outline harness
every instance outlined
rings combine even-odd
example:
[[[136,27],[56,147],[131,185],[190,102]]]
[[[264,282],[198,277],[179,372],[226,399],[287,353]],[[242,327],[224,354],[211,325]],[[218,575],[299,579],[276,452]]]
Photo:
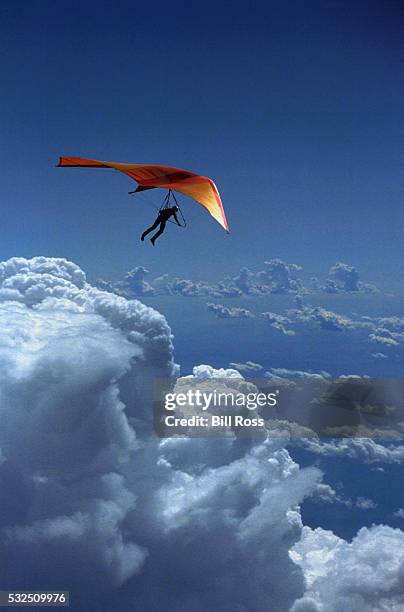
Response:
[[[172,190],[170,188],[164,199],[162,204],[159,209],[159,214],[163,210],[171,207],[171,198],[173,199],[173,203],[178,209],[178,211],[181,217],[181,222],[179,226],[174,220],[167,219],[168,222],[176,225],[185,229],[186,225],[186,221],[183,214],[176,197]]]

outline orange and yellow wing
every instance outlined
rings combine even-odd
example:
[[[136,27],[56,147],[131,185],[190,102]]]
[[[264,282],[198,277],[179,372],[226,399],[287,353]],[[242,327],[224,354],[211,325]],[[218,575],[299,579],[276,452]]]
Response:
[[[167,166],[157,165],[134,164],[93,160],[76,157],[60,157],[58,165],[62,167],[112,168],[126,174],[138,183],[137,191],[155,188],[171,189],[190,197],[207,209],[213,218],[229,233],[229,229],[219,193],[215,184],[210,178],[185,170]]]

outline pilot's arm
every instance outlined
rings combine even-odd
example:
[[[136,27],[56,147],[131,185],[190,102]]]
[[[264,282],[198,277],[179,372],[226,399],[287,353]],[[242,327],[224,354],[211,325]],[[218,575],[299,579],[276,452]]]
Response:
[[[180,224],[176,214],[174,211],[173,215],[175,220],[178,226],[179,224],[179,226],[182,224]]]

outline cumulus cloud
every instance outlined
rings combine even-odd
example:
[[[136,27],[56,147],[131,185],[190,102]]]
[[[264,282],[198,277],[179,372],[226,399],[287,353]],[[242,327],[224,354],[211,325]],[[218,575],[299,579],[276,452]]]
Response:
[[[314,501],[320,501],[324,503],[337,504],[341,504],[349,508],[355,507],[364,510],[371,510],[376,508],[377,504],[372,500],[361,496],[357,497],[355,501],[342,495],[337,493],[330,485],[320,482],[317,486],[313,494]]]
[[[255,278],[256,277],[255,273],[246,267],[240,269],[239,274],[231,279],[229,284],[233,286],[238,289],[241,294],[249,295],[250,294],[256,295],[257,294],[263,293],[263,288],[257,285]]]
[[[399,344],[399,342],[393,338],[388,330],[386,330],[381,333],[373,333],[369,334],[369,341],[379,344],[383,345],[386,347],[397,347]]]
[[[146,523],[145,532],[150,533],[150,521],[154,522],[152,532],[158,540],[150,547],[159,550],[159,559],[155,559],[154,580],[142,609],[176,609],[179,605],[188,610],[218,609],[230,612],[235,609],[262,609],[270,600],[279,612],[288,611],[296,598],[304,593],[303,574],[290,558],[289,550],[301,533],[301,522],[298,504],[312,492],[321,477],[320,471],[313,468],[301,470],[283,447],[282,438],[261,441],[239,440],[233,438],[218,440],[211,439],[169,438],[160,445],[158,463],[166,478],[155,492],[151,513],[141,512],[140,520]],[[192,375],[178,380],[175,390],[187,388],[193,382],[203,385],[204,380],[211,385],[216,378],[216,386],[225,385],[226,390],[239,390],[245,383],[240,373],[232,369],[216,369],[208,365],[194,367]],[[247,582],[243,578],[247,564],[249,568],[249,578]],[[202,548],[205,554],[195,556],[194,551]],[[200,584],[209,584],[209,589],[200,588]]]
[[[356,500],[355,505],[357,507],[363,510],[367,510],[374,509],[377,507],[377,503],[370,499],[359,496]]]
[[[337,503],[348,507],[352,507],[352,501],[343,497],[343,496],[337,494],[337,493],[330,485],[323,483],[318,483],[312,497],[313,497],[314,501],[320,501],[324,503],[328,503],[333,504]]]
[[[325,381],[331,378],[330,374],[324,371],[316,372],[311,372],[298,370],[294,370],[285,368],[272,368],[264,375],[267,377],[274,380],[286,380],[291,379],[304,380]]]
[[[172,279],[166,275],[157,279],[154,286],[166,293],[188,296],[233,297],[239,297],[245,295],[252,295],[257,296],[272,293],[278,293],[282,294],[293,293],[303,290],[303,285],[297,277],[302,268],[295,264],[289,264],[278,258],[264,262],[263,270],[255,271],[243,266],[236,276],[227,276],[218,283],[210,283],[203,281],[194,281],[179,279]]]
[[[302,269],[300,265],[287,263],[278,258],[277,258],[264,262],[265,269],[257,273],[257,277],[263,285],[270,287],[271,293],[294,293],[302,290],[302,282],[297,277],[297,275]]]
[[[368,334],[367,338],[372,343],[381,345],[386,350],[397,347],[404,344],[404,318],[399,316],[393,317],[373,317],[365,316],[353,318],[345,314],[343,315],[337,313],[317,306],[305,305],[301,304],[299,308],[295,309],[291,309],[286,312],[287,317],[295,324],[302,324],[305,326],[315,326],[328,331],[362,331]],[[378,352],[373,355],[376,358],[383,358],[383,353]]]
[[[328,277],[322,290],[327,293],[358,293],[356,292],[371,293],[377,291],[376,287],[372,284],[360,282],[360,276],[358,271],[355,267],[342,262],[338,262],[330,268]]]
[[[224,285],[237,291],[242,295],[253,295],[257,296],[264,295],[271,293],[278,294],[284,294],[302,292],[303,286],[301,282],[297,277],[302,269],[299,265],[287,263],[278,258],[275,258],[264,262],[264,269],[255,271],[243,266],[238,275],[233,277],[228,276],[224,280]]]
[[[402,317],[388,317],[350,316],[346,314],[340,314],[322,307],[303,303],[301,296],[296,296],[297,300],[297,308],[289,309],[286,311],[285,316],[294,327],[295,330],[308,327],[340,332],[345,331],[356,332],[358,331],[367,334],[367,338],[370,342],[381,345],[386,349],[397,347],[404,342],[404,321]],[[382,359],[387,356],[380,352],[375,352],[372,356],[376,359]]]
[[[337,262],[334,266],[332,266],[329,272],[329,277],[334,281],[337,288],[341,290],[351,292],[355,292],[359,291],[359,274],[355,267],[346,264],[341,262]]]
[[[202,280],[186,279],[167,274],[162,275],[156,278],[150,283],[146,282],[144,278],[148,272],[145,268],[139,267],[130,272],[120,281],[113,282],[100,279],[97,285],[102,289],[112,291],[127,297],[158,295],[179,295],[185,297],[198,297],[229,298],[240,297],[244,295],[264,295],[270,293],[295,293],[303,290],[303,285],[296,275],[303,269],[295,264],[287,263],[278,258],[264,262],[263,270],[255,271],[243,266],[236,276],[227,275],[221,280],[217,282],[210,282]]]
[[[404,460],[404,446],[400,444],[388,444],[386,445],[378,443],[371,439],[365,438],[356,438],[354,439],[346,439],[337,441],[323,442],[316,440],[304,440],[302,443],[306,449],[318,455],[329,456],[339,456],[357,460],[367,463],[375,463],[379,462],[390,463],[402,463]]]
[[[355,320],[350,318],[346,315],[341,315],[332,311],[317,306],[315,307],[308,305],[303,305],[298,309],[292,309],[287,311],[288,317],[297,322],[305,324],[314,325],[323,329],[331,331],[337,331],[372,328],[372,325],[367,321]]]
[[[63,583],[67,575],[75,583],[120,585],[140,569],[148,552],[124,533],[123,524],[136,505],[136,495],[129,490],[122,474],[122,466],[128,462],[138,443],[128,418],[136,416],[150,421],[147,397],[151,379],[157,372],[168,377],[175,373],[170,330],[164,318],[157,312],[140,304],[96,289],[87,284],[84,273],[75,265],[65,260],[38,257],[31,260],[15,258],[0,264],[0,308],[2,327],[0,346],[1,447],[3,460],[0,469],[2,498],[14,497],[15,482],[20,482],[21,493],[26,502],[22,509],[19,498],[1,514],[2,558],[8,560],[3,572],[3,582],[17,586],[28,575],[50,576],[50,584]]]
[[[139,266],[128,272],[121,281],[114,282],[98,279],[96,286],[102,290],[118,294],[119,295],[130,298],[137,297],[149,297],[155,295],[155,289],[144,278],[150,273],[145,267]]]
[[[276,329],[286,336],[294,336],[296,332],[286,327],[292,321],[287,317],[275,313],[269,312],[264,312],[260,314],[262,318],[270,323],[272,328]]]
[[[126,274],[122,280],[114,281],[99,279],[96,285],[103,290],[113,292],[126,297],[148,297],[156,295],[176,295],[186,297],[235,298],[245,296],[262,296],[270,294],[294,294],[299,296],[300,301],[303,294],[321,291],[327,293],[335,294],[346,293],[374,293],[379,291],[374,285],[360,281],[360,275],[355,267],[339,261],[331,267],[323,286],[316,277],[312,277],[306,286],[299,277],[303,268],[297,264],[286,262],[279,258],[274,258],[264,262],[264,268],[256,270],[243,266],[236,275],[226,274],[224,278],[216,282],[212,282],[200,279],[188,279],[169,274],[164,274],[148,281],[144,278],[150,274],[148,270],[141,266],[135,268]]]
[[[207,310],[214,313],[217,318],[243,318],[241,319],[251,318],[254,316],[250,310],[244,308],[234,307],[227,307],[221,304],[209,303],[207,305]]]
[[[252,361],[246,361],[245,363],[235,362],[231,362],[229,365],[233,368],[242,373],[248,374],[262,372],[264,367],[260,364],[256,363]]]
[[[295,562],[301,566],[305,573],[307,588],[305,596],[293,605],[292,612],[340,612],[344,610],[374,612],[402,610],[404,603],[404,590],[402,578],[404,567],[404,531],[381,525],[361,529],[350,543],[336,536],[331,532],[318,528],[314,530],[304,526],[302,537],[292,550],[291,555]]]
[[[181,279],[175,278],[169,282],[165,289],[165,293],[173,295],[180,295],[184,297],[197,297],[210,296],[215,294],[215,293],[211,286],[201,281],[197,281],[197,282],[186,279]]]
[[[2,427],[0,434],[1,460],[1,551],[4,562],[2,583],[12,588],[53,587],[67,583],[71,589],[116,589],[115,609],[176,609],[179,601],[187,609],[219,608],[233,610],[236,602],[259,609],[268,598],[285,612],[304,591],[303,575],[287,554],[300,535],[301,523],[297,505],[310,493],[321,475],[317,469],[300,470],[279,441],[251,442],[232,440],[216,446],[212,440],[158,440],[151,435],[151,386],[153,378],[175,375],[170,330],[163,316],[142,304],[89,286],[80,268],[62,259],[36,258],[32,260],[11,260],[0,266],[2,319],[0,384]],[[222,377],[233,379],[237,389],[244,382],[240,373],[233,369],[216,370],[208,365],[194,368],[193,378]],[[248,585],[242,579],[246,564],[250,566]],[[196,558],[193,552],[203,546],[205,554]],[[118,585],[129,584],[121,597]],[[201,580],[211,588],[200,591]]]
[[[146,281],[145,282],[145,277],[149,274],[148,270],[142,266],[139,266],[128,272],[125,276],[122,282],[122,286],[118,287],[131,297],[131,293],[136,296],[147,296],[154,295],[155,291],[153,287]]]
[[[201,364],[193,367],[193,371],[191,375],[185,376],[181,379],[189,378],[198,379],[238,379],[242,380],[243,376],[236,369],[230,368],[215,368],[209,365],[205,364]]]

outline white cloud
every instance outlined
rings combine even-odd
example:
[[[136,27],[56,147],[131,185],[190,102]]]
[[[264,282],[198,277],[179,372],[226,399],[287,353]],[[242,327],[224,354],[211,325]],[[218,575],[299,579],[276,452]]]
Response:
[[[337,262],[329,271],[329,277],[335,281],[337,285],[341,289],[345,291],[351,292],[355,292],[359,291],[359,274],[355,267],[346,264],[341,262]]]
[[[155,290],[150,283],[145,280],[145,278],[150,272],[142,266],[139,266],[130,271],[124,276],[123,280],[113,283],[101,279],[96,283],[100,289],[110,291],[129,298],[134,297],[149,297],[155,295]]]
[[[6,283],[13,286],[18,301],[3,300],[0,357],[0,383],[2,427],[0,437],[3,459],[0,469],[1,522],[3,571],[3,584],[33,588],[33,582],[52,588],[65,583],[80,598],[80,587],[95,593],[101,588],[110,592],[109,609],[177,610],[179,600],[186,610],[217,609],[233,611],[235,604],[259,609],[270,599],[284,612],[304,593],[303,572],[290,560],[288,550],[300,537],[301,523],[297,505],[310,493],[322,474],[316,469],[300,470],[279,441],[169,439],[161,442],[151,434],[151,379],[174,373],[170,331],[164,318],[149,307],[90,287],[75,267],[59,262],[45,260],[46,273],[36,272],[37,260],[7,267]],[[224,377],[238,388],[244,381],[238,371],[201,366],[194,369],[195,378]],[[125,593],[112,590],[127,582]],[[248,584],[244,581],[245,567],[250,567]],[[202,548],[204,555],[194,555]]]
[[[287,315],[291,318],[299,322],[307,324],[314,324],[321,327],[322,329],[334,331],[342,331],[348,329],[355,329],[368,328],[372,327],[370,323],[351,319],[345,315],[341,315],[332,311],[327,310],[321,307],[313,307],[308,305],[300,307],[298,310],[289,310]]]
[[[114,282],[101,279],[96,283],[99,288],[128,297],[136,297],[158,295],[178,295],[186,297],[234,298],[246,296],[262,296],[270,294],[295,294],[301,298],[302,294],[321,291],[334,294],[347,293],[374,293],[379,291],[374,285],[359,281],[359,273],[355,267],[339,261],[331,268],[323,286],[315,276],[310,279],[308,286],[304,286],[302,281],[298,277],[303,268],[297,264],[287,263],[279,258],[275,258],[265,262],[262,270],[254,270],[244,266],[236,276],[225,275],[223,279],[217,282],[211,282],[203,280],[187,279],[168,274],[161,275],[149,282],[144,279],[150,273],[144,267],[140,266],[127,273],[123,279]]]
[[[303,569],[306,577],[307,589],[305,597],[293,606],[292,612],[300,612],[308,610],[327,612],[344,612],[348,610],[354,612],[391,612],[403,609],[404,603],[404,589],[402,579],[404,567],[404,531],[381,525],[368,528],[362,528],[352,542],[348,542],[336,536],[331,532],[318,528],[314,530],[304,526],[302,539],[294,546],[291,553],[292,557]]]
[[[352,507],[352,501],[338,494],[330,485],[323,483],[318,483],[318,484],[313,494],[313,499],[321,502],[334,504],[337,503],[344,505],[348,507]]]
[[[241,318],[243,319],[248,318],[252,318],[254,315],[248,309],[236,307],[227,307],[221,304],[209,303],[207,305],[207,310],[214,313],[217,318]]]
[[[128,419],[132,415],[150,422],[150,404],[146,400],[151,378],[157,374],[169,376],[174,372],[170,329],[162,315],[139,303],[97,290],[86,283],[84,273],[75,265],[62,259],[38,257],[31,260],[14,258],[0,265],[0,309],[2,332],[0,338],[0,376],[1,418],[0,445],[3,457],[0,478],[11,469],[23,476],[25,494],[31,502],[17,513],[13,505],[2,516],[2,558],[7,559],[4,580],[22,580],[24,575],[49,574],[59,585],[67,576],[79,583],[93,582],[118,585],[140,570],[148,552],[123,531],[122,524],[135,507],[136,495],[127,486],[121,470],[138,447],[135,433]],[[13,495],[13,482],[3,481],[3,495],[7,497],[6,484],[11,488],[7,496]]]
[[[229,368],[213,368],[212,366],[204,364],[200,364],[202,365],[194,366],[192,375],[183,377],[184,378],[207,379],[213,379],[217,378],[228,379],[243,379],[243,377],[237,369]]]
[[[302,282],[297,278],[297,274],[302,270],[301,266],[287,263],[278,258],[275,258],[264,262],[265,266],[264,270],[257,273],[257,279],[265,286],[269,287],[271,293],[295,293],[302,290]]]
[[[374,509],[377,507],[377,503],[370,499],[366,498],[360,496],[356,499],[355,506],[363,510],[367,510]]]
[[[264,371],[263,370],[263,366],[260,364],[256,363],[252,361],[246,361],[245,363],[231,362],[229,365],[240,372],[244,373],[248,375],[249,373],[256,372],[255,373]]]
[[[287,325],[292,322],[289,318],[272,312],[263,312],[260,316],[271,324],[271,326],[279,331],[285,335],[290,336],[294,336],[296,331],[287,328]]]
[[[382,335],[375,333],[371,333],[373,334],[369,334],[369,339],[371,342],[381,344],[387,347],[395,347],[399,345],[399,342],[393,338],[389,335]]]
[[[346,439],[338,441],[322,442],[318,440],[306,439],[301,442],[306,449],[316,454],[326,456],[337,456],[346,457],[368,463],[384,462],[387,463],[402,463],[404,460],[404,446],[395,444],[383,445],[367,438],[355,438],[353,439]]]
[[[330,268],[329,275],[322,290],[327,293],[355,293],[359,292],[366,293],[373,293],[377,291],[377,288],[373,285],[366,283],[360,282],[360,277],[359,273],[355,267],[342,262],[338,262]]]
[[[272,379],[285,379],[283,380],[294,379],[313,380],[324,381],[332,378],[331,377],[330,374],[324,371],[316,372],[309,372],[305,371],[295,370],[284,368],[271,368],[267,373],[266,371],[265,376]]]

